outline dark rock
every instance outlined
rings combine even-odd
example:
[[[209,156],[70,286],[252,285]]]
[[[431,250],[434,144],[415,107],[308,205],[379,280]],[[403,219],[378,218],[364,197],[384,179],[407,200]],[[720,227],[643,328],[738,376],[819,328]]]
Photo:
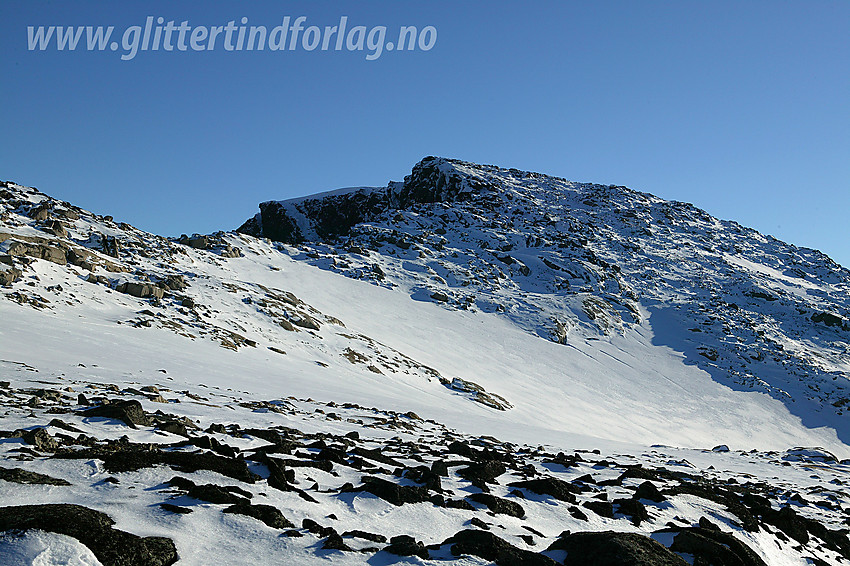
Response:
[[[185,424],[177,421],[167,421],[158,425],[157,428],[160,430],[174,434],[180,436],[189,437]]]
[[[268,480],[269,486],[284,491],[290,491],[292,488],[291,484],[295,482],[295,475],[294,470],[287,469],[282,461],[274,458],[266,458],[266,464],[270,473]]]
[[[405,477],[418,483],[424,484],[427,489],[438,492],[442,492],[441,477],[426,466],[419,466],[405,470]]]
[[[673,552],[689,554],[695,557],[695,563],[725,566],[768,566],[753,550],[731,534],[722,532],[718,530],[698,528],[684,528],[676,535],[670,548]]]
[[[306,517],[302,522],[302,528],[312,533],[322,537],[327,537],[338,533],[335,529],[331,527],[324,527],[319,524],[315,521]]]
[[[151,426],[151,421],[145,414],[140,402],[135,400],[130,400],[126,401],[115,401],[85,410],[82,414],[89,417],[102,417],[116,419],[121,421],[135,429],[137,425],[146,426]]]
[[[476,509],[470,503],[464,499],[452,500],[454,499],[445,499],[443,506],[447,508],[459,509],[473,511]]]
[[[426,560],[430,558],[428,551],[422,542],[417,541],[412,537],[408,535],[400,535],[390,538],[390,544],[383,549],[386,552],[400,556],[417,556]]]
[[[643,499],[649,500],[657,503],[660,502],[666,501],[666,497],[660,493],[656,486],[651,481],[644,481],[637,489],[633,497],[638,500]]]
[[[270,527],[280,529],[293,528],[295,525],[285,518],[283,514],[276,508],[270,505],[260,504],[251,504],[246,501],[242,501],[231,506],[223,510],[224,513],[231,513],[240,514],[252,517],[264,523]]]
[[[235,486],[226,486],[224,487],[213,484],[203,484],[197,485],[190,480],[178,476],[173,478],[167,482],[170,486],[186,491],[187,495],[196,499],[216,504],[228,504],[235,505],[247,503],[247,500],[254,496],[250,493]]]
[[[44,452],[54,452],[59,449],[59,445],[53,437],[43,428],[37,428],[33,430],[21,430],[21,438],[29,444],[36,446],[37,449]]]
[[[473,449],[467,444],[463,442],[459,441],[454,441],[449,444],[447,448],[447,452],[460,455],[474,460],[477,459],[477,451]]]
[[[613,503],[606,501],[591,500],[583,503],[582,505],[593,512],[602,517],[610,518],[614,518],[614,512]]]
[[[387,543],[387,538],[383,535],[371,533],[359,530],[351,530],[353,531],[348,531],[342,534],[343,537],[347,537],[358,538],[366,540],[377,543]]]
[[[168,465],[176,469],[189,473],[201,470],[210,470],[247,483],[254,483],[259,477],[250,471],[242,458],[228,458],[207,452],[190,452],[161,450],[151,445],[111,443],[105,446],[98,446],[81,450],[62,450],[53,457],[65,459],[87,459],[96,458],[102,460],[106,470],[113,473],[139,470],[161,464]]]
[[[7,269],[0,270],[0,286],[6,286],[10,285],[18,280],[23,275],[22,271],[16,268],[12,267]]]
[[[163,503],[159,505],[163,509],[172,513],[179,514],[187,514],[192,513],[192,509],[168,503]]]
[[[503,514],[515,517],[521,518],[525,516],[524,508],[518,503],[502,498],[497,497],[487,493],[475,493],[466,498],[484,505],[493,512],[497,514]]]
[[[781,530],[790,537],[798,542],[805,544],[810,540],[807,522],[795,512],[793,508],[785,506],[778,511],[767,508],[763,510],[762,519],[764,522],[775,526]]]
[[[448,477],[448,467],[444,460],[435,460],[431,465],[431,471],[435,474],[442,477]]]
[[[0,480],[4,480],[10,482],[25,484],[38,484],[62,486],[68,486],[72,484],[65,480],[34,472],[32,472],[17,468],[10,468],[0,467]]]
[[[550,476],[545,476],[547,477],[510,483],[509,487],[525,489],[541,495],[548,495],[558,500],[572,503],[576,503],[576,498],[575,493],[581,493],[582,490],[571,484]]]
[[[89,548],[103,565],[139,566],[165,566],[175,563],[178,559],[176,548],[170,539],[159,537],[141,537],[113,528],[114,522],[106,514],[77,505],[65,504],[50,504],[0,507],[0,531],[16,530],[23,531],[34,529],[57,533],[73,537]]]
[[[489,461],[485,462],[473,464],[465,468],[459,469],[457,473],[461,477],[468,480],[478,488],[485,489],[484,485],[487,483],[493,483],[496,478],[508,472],[505,465],[497,461]]]
[[[164,296],[164,290],[156,285],[132,282],[126,282],[116,286],[116,291],[140,298],[147,298],[162,299]]]
[[[658,566],[686,566],[687,562],[653,539],[640,534],[607,531],[603,532],[582,532],[570,534],[555,541],[547,550],[563,550],[568,553],[564,562],[565,566]]]
[[[616,511],[628,517],[635,526],[639,526],[643,521],[650,519],[648,513],[644,505],[639,500],[635,499],[624,498],[622,499],[617,499],[612,501],[613,505],[618,506]]]
[[[402,486],[392,482],[376,477],[364,476],[362,479],[363,485],[354,488],[352,491],[364,491],[370,493],[395,505],[400,506],[407,503],[417,503],[424,502],[429,500],[428,490],[423,486]]]
[[[338,533],[334,532],[328,536],[323,544],[322,549],[327,550],[349,551],[353,550],[348,546],[347,546],[342,538]]]
[[[494,562],[498,566],[552,566],[557,562],[546,556],[518,548],[490,532],[481,530],[463,530],[446,540],[443,544],[452,544],[450,551],[453,556],[469,555],[476,556]]]

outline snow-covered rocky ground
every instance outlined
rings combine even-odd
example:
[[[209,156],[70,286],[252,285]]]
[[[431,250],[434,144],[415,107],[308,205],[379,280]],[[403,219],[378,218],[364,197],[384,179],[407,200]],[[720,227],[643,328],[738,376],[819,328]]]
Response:
[[[264,206],[264,212],[237,232],[167,240],[9,182],[0,191],[0,351],[0,563],[165,564],[350,563],[587,564],[595,546],[650,561],[611,557],[610,564],[842,564],[850,559],[847,535],[847,459],[848,272],[817,252],[798,249],[692,208],[619,187],[576,184],[552,177],[447,160],[425,159],[405,181],[380,189],[354,189]]]

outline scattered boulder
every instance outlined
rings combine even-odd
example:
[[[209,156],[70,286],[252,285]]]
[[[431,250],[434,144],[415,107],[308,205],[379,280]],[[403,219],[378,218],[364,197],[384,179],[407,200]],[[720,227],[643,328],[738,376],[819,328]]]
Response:
[[[278,529],[294,528],[294,524],[289,521],[278,509],[270,505],[260,504],[251,504],[246,501],[241,501],[223,510],[224,513],[231,513],[240,514],[252,517],[264,523],[270,527]]]
[[[484,505],[493,512],[497,514],[503,514],[519,518],[523,518],[525,514],[523,507],[519,504],[510,500],[494,496],[488,493],[475,493],[466,498],[470,500]]]
[[[172,513],[179,514],[189,514],[193,512],[192,509],[185,507],[172,504],[168,503],[162,503],[159,507]]]
[[[177,476],[166,482],[171,486],[183,491],[186,491],[188,496],[203,501],[216,504],[245,505],[250,505],[247,500],[254,496],[250,493],[235,486],[226,486],[224,487],[213,484],[203,484],[197,485],[190,480]],[[231,512],[242,512],[240,511],[228,511]],[[243,514],[250,514],[247,511]]]
[[[564,561],[564,566],[586,566],[590,564],[597,566],[686,566],[688,563],[661,544],[649,537],[635,533],[606,531],[604,532],[577,532],[560,538],[550,545],[547,550],[563,550],[568,553]]]
[[[59,445],[53,437],[43,428],[37,428],[33,430],[21,430],[21,438],[29,444],[36,446],[37,449],[44,452],[54,452],[59,449]]]
[[[638,487],[633,497],[637,500],[644,499],[658,503],[666,501],[666,497],[661,493],[653,483],[647,480]]]
[[[140,402],[135,400],[128,400],[126,401],[115,401],[85,410],[82,414],[89,417],[102,417],[115,419],[123,422],[132,428],[139,426],[151,426],[151,421],[145,414]]]
[[[387,543],[387,538],[383,535],[368,532],[360,530],[352,530],[343,533],[342,536],[345,537],[358,538],[366,540],[377,543]]]
[[[412,537],[408,535],[400,535],[390,538],[390,544],[383,549],[386,552],[400,556],[417,556],[425,560],[430,558],[428,551],[422,542],[416,540]]]
[[[670,549],[675,552],[694,556],[695,563],[737,566],[768,566],[755,552],[733,535],[719,530],[696,527],[680,529],[674,538]]]
[[[380,478],[368,476],[362,478],[363,485],[351,488],[349,491],[364,491],[372,494],[394,505],[399,506],[409,503],[417,503],[429,501],[429,494],[427,489],[423,486],[403,486]]]
[[[509,487],[525,489],[541,495],[548,495],[558,500],[573,503],[577,501],[575,493],[581,493],[582,490],[571,484],[550,476],[542,478],[521,481],[510,483]]]
[[[496,478],[506,473],[507,469],[503,463],[496,461],[488,461],[480,463],[476,463],[457,471],[458,475],[465,479],[469,480],[472,484],[481,489],[486,490],[485,483],[494,483]]]
[[[115,522],[105,514],[82,506],[69,504],[47,504],[0,507],[0,531],[18,530],[23,531],[34,529],[57,533],[72,537],[90,549],[100,562],[106,565],[137,566],[166,566],[175,563],[178,559],[176,548],[172,540],[161,537],[142,537],[112,528]]]
[[[19,279],[22,275],[22,271],[13,267],[4,269],[0,269],[0,286],[6,286],[10,285]]]
[[[53,485],[58,486],[68,486],[72,485],[68,481],[46,475],[17,468],[7,468],[0,466],[0,480],[23,484]]]
[[[463,530],[446,540],[443,544],[452,544],[450,551],[453,556],[469,555],[476,556],[494,562],[498,566],[553,566],[557,563],[549,557],[515,547],[503,539],[488,531],[480,530]]]
[[[244,459],[237,457],[226,457],[208,452],[190,452],[174,450],[162,450],[152,445],[115,442],[104,446],[96,446],[80,450],[62,449],[53,456],[64,459],[89,459],[96,458],[104,461],[104,469],[112,473],[134,471],[162,464],[170,466],[180,471],[190,473],[200,470],[209,470],[248,483],[255,483],[259,477],[249,470]]]
[[[823,448],[817,447],[808,448],[804,447],[797,447],[788,450],[783,454],[782,459],[787,461],[791,461],[815,463],[838,463],[837,457]]]
[[[162,299],[164,296],[164,289],[155,285],[132,282],[125,282],[116,286],[116,291],[140,298],[147,298]]]

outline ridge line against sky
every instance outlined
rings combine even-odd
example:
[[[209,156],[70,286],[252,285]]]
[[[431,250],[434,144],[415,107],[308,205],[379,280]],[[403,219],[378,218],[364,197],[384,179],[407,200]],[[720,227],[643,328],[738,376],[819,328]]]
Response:
[[[230,2],[121,4],[97,2],[52,3],[8,1],[0,4],[0,67],[7,84],[0,113],[6,131],[0,143],[0,176],[161,235],[233,229],[256,212],[258,202],[303,196],[347,186],[383,186],[390,180],[401,180],[423,156],[434,155],[540,172],[581,182],[622,185],[667,199],[689,202],[719,218],[733,220],[796,245],[817,248],[845,266],[850,266],[850,247],[845,230],[850,176],[850,2],[622,2],[434,2],[423,5],[408,3],[257,2],[245,5]],[[270,29],[304,15],[303,28],[335,26],[346,16],[349,28],[386,26],[388,40],[400,26],[433,27],[437,35],[430,49],[384,51],[370,61],[365,50],[204,51],[140,51],[129,61],[118,51],[28,50],[27,26],[115,26],[116,33],[154,18],[208,28],[242,22]]]

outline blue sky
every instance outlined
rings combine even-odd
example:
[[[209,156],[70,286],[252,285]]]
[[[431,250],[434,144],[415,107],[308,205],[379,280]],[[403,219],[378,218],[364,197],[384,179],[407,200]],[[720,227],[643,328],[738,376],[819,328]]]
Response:
[[[437,155],[543,172],[578,181],[621,184],[670,199],[690,202],[721,218],[732,219],[795,244],[820,249],[850,267],[846,217],[850,208],[850,1],[736,2],[495,2],[16,2],[0,2],[0,75],[2,79],[0,178],[36,187],[57,197],[166,236],[234,228],[256,211],[259,201],[299,196],[345,186],[378,185],[401,179],[422,156]],[[368,62],[363,51],[197,51],[143,52],[124,62],[119,51],[28,51],[26,26],[115,25],[117,39],[129,26],[144,26],[147,15],[197,26],[218,26],[247,17],[250,25],[278,26],[286,16],[306,16],[305,25],[334,26],[346,15],[351,25],[387,26],[388,41],[401,25],[434,26],[438,37],[431,50],[392,51]]]

